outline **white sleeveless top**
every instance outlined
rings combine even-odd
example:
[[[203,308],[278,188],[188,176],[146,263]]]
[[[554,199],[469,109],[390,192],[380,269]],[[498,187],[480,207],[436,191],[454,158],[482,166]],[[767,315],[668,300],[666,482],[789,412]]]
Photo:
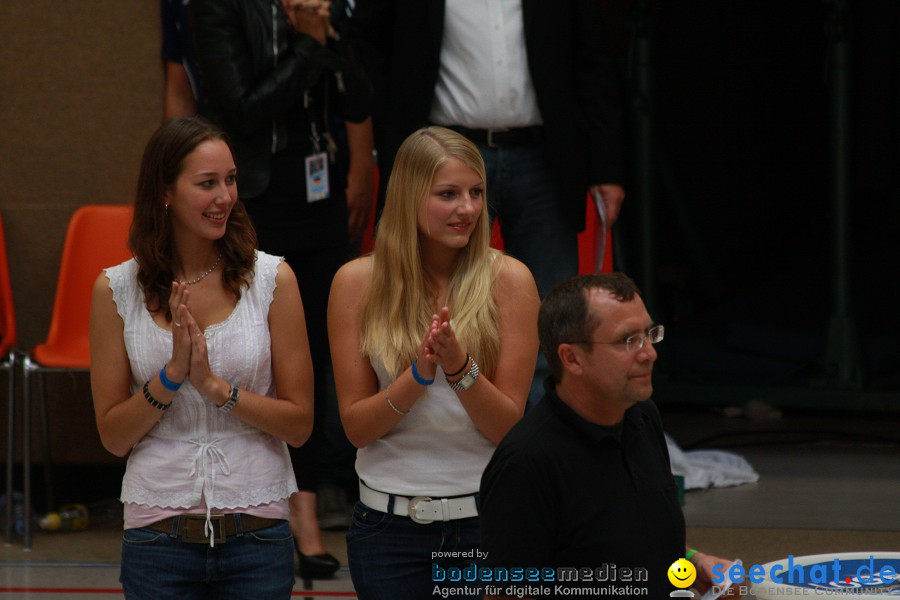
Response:
[[[438,367],[434,382],[397,425],[381,438],[357,451],[356,472],[368,487],[383,492],[405,496],[451,497],[476,493],[479,489],[481,476],[495,448],[493,444],[479,432],[461,404],[456,394],[446,382],[443,371]],[[384,389],[392,380],[380,360],[371,362],[379,380],[379,389]]]
[[[228,509],[257,506],[288,498],[297,487],[286,443],[220,410],[203,398],[186,378],[161,420],[133,447],[128,459],[120,498],[126,505],[126,519],[129,502],[152,507],[190,509],[205,505],[210,509]],[[210,369],[241,389],[275,398],[271,361],[271,345],[267,317],[274,293],[276,271],[281,259],[258,251],[254,278],[227,319],[205,329]],[[143,294],[136,280],[137,262],[133,259],[106,270],[118,312],[124,322],[124,338],[132,374],[131,393],[139,391],[145,382],[157,375],[172,353],[172,334],[155,323],[145,305]]]

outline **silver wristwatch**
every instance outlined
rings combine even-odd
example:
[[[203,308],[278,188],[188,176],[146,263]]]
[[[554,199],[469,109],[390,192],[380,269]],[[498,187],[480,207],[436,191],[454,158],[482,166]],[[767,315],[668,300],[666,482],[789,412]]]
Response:
[[[229,398],[226,402],[218,406],[220,410],[227,413],[231,411],[237,403],[239,399],[239,390],[237,386],[231,385],[230,391]]]
[[[471,362],[471,367],[461,379],[453,383],[448,382],[450,388],[456,392],[464,391],[470,388],[474,383],[478,377],[479,373],[479,368],[474,358],[470,358]]]

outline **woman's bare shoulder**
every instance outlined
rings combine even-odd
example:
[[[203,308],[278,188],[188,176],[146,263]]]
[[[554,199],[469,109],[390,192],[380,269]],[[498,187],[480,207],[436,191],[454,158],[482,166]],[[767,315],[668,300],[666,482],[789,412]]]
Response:
[[[370,254],[352,260],[342,265],[335,275],[332,284],[332,293],[342,294],[345,293],[357,295],[361,295],[368,287],[371,279],[373,267],[373,260]]]
[[[365,255],[352,260],[342,265],[336,274],[335,279],[341,278],[343,280],[350,282],[357,283],[362,280],[366,280],[371,277],[373,266],[373,259],[371,255]]]
[[[505,254],[499,254],[494,261],[494,267],[496,270],[496,284],[503,292],[526,291],[536,290],[536,286],[534,278],[529,268],[522,262],[517,259]]]

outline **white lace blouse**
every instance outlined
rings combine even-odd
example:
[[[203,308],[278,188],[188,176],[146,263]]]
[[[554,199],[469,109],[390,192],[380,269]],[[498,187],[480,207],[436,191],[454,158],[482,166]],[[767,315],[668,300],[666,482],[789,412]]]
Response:
[[[133,448],[128,459],[120,499],[126,503],[126,521],[129,503],[164,509],[190,509],[205,506],[215,512],[242,507],[252,507],[287,499],[297,487],[286,443],[218,409],[185,380],[163,417]],[[226,321],[207,327],[205,333],[211,370],[242,389],[273,397],[275,392],[272,374],[270,336],[267,319],[274,292],[276,270],[281,258],[258,252],[254,279]],[[157,325],[146,308],[142,292],[136,281],[137,263],[133,259],[106,270],[118,312],[124,322],[124,340],[131,367],[133,393],[139,391],[145,382],[155,376],[171,357],[172,345],[171,332]]]

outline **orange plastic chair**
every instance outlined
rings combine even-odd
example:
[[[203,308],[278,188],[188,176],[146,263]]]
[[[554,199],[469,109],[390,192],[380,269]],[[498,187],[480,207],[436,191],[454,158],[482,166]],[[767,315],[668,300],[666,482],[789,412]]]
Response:
[[[23,483],[25,533],[23,541],[27,550],[31,547],[30,515],[31,501],[30,379],[33,373],[38,375],[44,444],[44,471],[48,507],[53,506],[49,425],[44,386],[44,374],[48,372],[84,372],[90,368],[89,335],[89,316],[93,284],[103,269],[128,260],[132,255],[127,246],[127,237],[133,214],[132,206],[116,205],[86,205],[76,210],[69,223],[64,244],[48,338],[23,358],[23,424],[24,428],[23,451],[24,468]]]
[[[15,432],[14,422],[16,402],[15,388],[17,357],[17,335],[13,299],[10,281],[5,235],[2,220],[0,216],[0,370],[8,372],[8,387],[7,406],[8,410],[6,467],[5,539],[7,543],[12,543],[13,523],[13,503],[12,499],[13,489],[14,440]]]

